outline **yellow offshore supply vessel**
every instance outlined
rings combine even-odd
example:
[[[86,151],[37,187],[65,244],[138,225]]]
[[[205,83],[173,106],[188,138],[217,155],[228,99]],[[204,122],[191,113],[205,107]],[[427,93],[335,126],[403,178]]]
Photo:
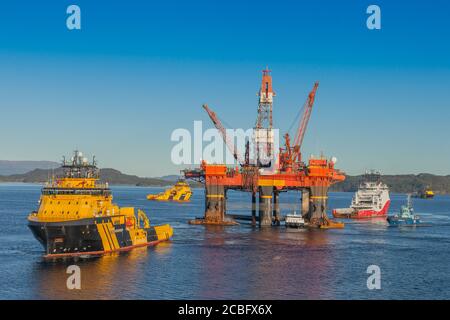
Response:
[[[174,235],[171,225],[151,226],[149,220],[143,211],[138,210],[136,214],[134,207],[125,207],[121,208],[112,202],[113,197],[108,184],[102,184],[98,182],[99,172],[94,159],[90,164],[80,151],[75,151],[72,159],[68,163],[64,158],[62,166],[63,175],[50,181],[43,187],[38,210],[31,213],[28,217],[28,225],[36,238],[42,243],[46,252],[45,257],[72,256],[80,255],[101,254],[110,252],[130,250],[137,247],[154,245],[162,241],[168,240]]]
[[[164,201],[169,201],[186,202],[190,201],[191,196],[192,192],[188,183],[183,180],[178,180],[176,184],[172,187],[158,194],[151,194],[147,195],[147,200]]]

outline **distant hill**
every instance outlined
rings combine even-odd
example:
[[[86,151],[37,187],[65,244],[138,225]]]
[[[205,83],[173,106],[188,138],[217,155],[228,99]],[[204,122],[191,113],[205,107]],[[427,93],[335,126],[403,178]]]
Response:
[[[124,185],[147,186],[167,186],[171,184],[171,181],[164,180],[157,178],[142,178],[135,175],[130,175],[124,174],[117,170],[109,168],[105,168],[100,170],[101,181],[109,183],[113,185]]]
[[[50,161],[16,161],[0,160],[0,175],[5,175],[22,174],[26,173],[35,169],[50,169],[59,167],[60,165],[59,163]]]
[[[384,175],[380,178],[389,186],[391,192],[398,193],[413,193],[421,190],[429,186],[436,194],[450,194],[450,175],[442,176],[422,173],[415,175],[411,174],[407,175]],[[345,181],[334,185],[331,187],[330,191],[348,191],[352,192],[356,191],[363,176],[359,175],[360,176],[347,176]]]
[[[168,175],[164,176],[158,177],[158,179],[163,179],[161,180],[176,182],[180,177],[180,175]]]
[[[411,193],[419,191],[428,186],[437,194],[450,194],[450,175],[442,176],[421,173],[417,175],[382,175],[382,180],[390,187],[390,191],[396,193]],[[144,178],[133,175],[125,174],[117,170],[109,168],[100,169],[101,182],[107,182],[112,185],[156,186],[167,186],[171,185],[178,179],[179,175],[171,175],[155,178]],[[0,175],[0,182],[42,183],[48,181],[50,176],[61,174],[61,168],[51,170],[41,169],[35,169],[26,173],[7,175]],[[356,191],[363,176],[358,176],[346,176],[346,181],[333,185],[329,191],[343,191],[352,192]],[[191,186],[196,187],[202,186],[201,184],[193,181],[188,181]]]
[[[100,169],[100,182],[107,182],[112,185],[123,185],[146,186],[167,186],[172,185],[174,181],[166,180],[159,178],[144,178],[133,175],[125,174],[117,170],[109,168]],[[53,170],[35,169],[26,173],[22,174],[4,175],[0,176],[0,182],[11,182],[34,183],[43,183],[49,180],[49,178],[53,175],[57,176],[62,174],[62,168],[58,168]],[[199,186],[198,183],[193,182],[191,186]]]

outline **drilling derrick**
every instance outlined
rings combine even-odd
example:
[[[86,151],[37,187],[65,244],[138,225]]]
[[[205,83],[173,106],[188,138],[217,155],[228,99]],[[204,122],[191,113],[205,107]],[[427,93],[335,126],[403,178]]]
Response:
[[[275,94],[272,87],[272,78],[270,74],[271,71],[266,68],[263,72],[261,87],[258,96],[259,100],[258,101],[257,120],[254,129],[254,136],[253,136],[255,151],[255,163],[257,167],[270,167],[273,154],[274,139],[272,111],[273,105],[273,98]]]
[[[272,110],[273,98],[275,94],[272,87],[272,78],[270,74],[271,70],[266,69],[262,71],[263,73],[262,82],[260,90],[258,96],[259,96],[258,113],[257,121],[254,129],[268,128],[272,129],[273,124],[272,115]]]

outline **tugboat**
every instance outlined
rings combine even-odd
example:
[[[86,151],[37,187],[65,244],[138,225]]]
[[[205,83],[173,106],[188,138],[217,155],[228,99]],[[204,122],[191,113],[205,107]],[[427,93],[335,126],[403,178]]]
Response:
[[[53,178],[44,185],[39,202],[39,208],[28,216],[28,225],[36,239],[44,246],[46,258],[67,256],[98,255],[111,252],[131,250],[136,247],[150,246],[170,239],[174,233],[171,225],[151,226],[149,220],[143,211],[138,210],[136,215],[134,207],[124,207],[120,208],[112,202],[113,197],[108,184],[99,183],[99,170],[94,157],[90,164],[80,151],[75,151],[72,159],[68,163],[64,158],[61,169],[63,173],[61,177]]]
[[[357,192],[354,194],[350,208],[334,209],[332,213],[335,218],[366,219],[367,218],[386,217],[390,204],[389,190],[388,186],[381,181],[381,173],[374,171],[366,172]]]
[[[191,190],[188,183],[181,179],[180,178],[174,186],[158,194],[151,194],[147,195],[147,200],[160,201],[168,201],[185,202],[189,202],[192,194]]]
[[[387,217],[387,220],[390,226],[413,226],[421,223],[420,217],[418,215],[414,215],[414,211],[412,206],[411,203],[411,195],[408,194],[407,201],[407,205],[402,205],[399,214],[392,215]]]

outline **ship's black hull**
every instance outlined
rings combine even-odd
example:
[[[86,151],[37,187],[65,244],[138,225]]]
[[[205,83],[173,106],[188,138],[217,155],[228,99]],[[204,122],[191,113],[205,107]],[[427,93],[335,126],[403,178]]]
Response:
[[[112,224],[111,217],[100,217],[102,218],[83,219],[74,221],[58,222],[42,222],[30,220],[28,225],[36,239],[43,245],[47,256],[75,255],[92,254],[102,254],[102,253],[122,250],[134,247],[134,245],[129,232],[126,228],[125,224]],[[158,239],[154,227],[147,228],[147,244],[156,243]],[[107,229],[108,224],[112,228],[111,231]]]

